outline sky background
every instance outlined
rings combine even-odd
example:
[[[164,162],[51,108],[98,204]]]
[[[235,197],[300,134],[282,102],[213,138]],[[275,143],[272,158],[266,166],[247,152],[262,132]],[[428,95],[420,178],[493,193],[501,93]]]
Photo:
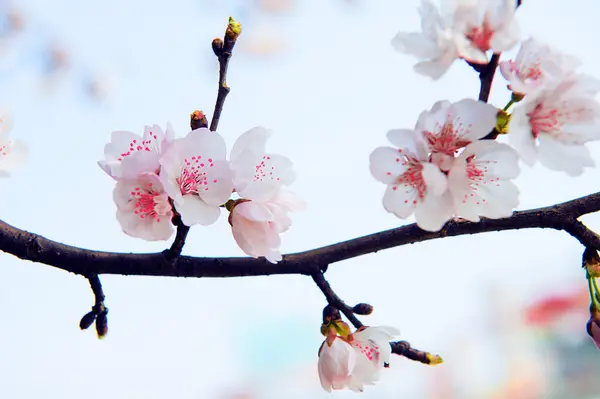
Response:
[[[282,253],[301,251],[407,224],[384,211],[381,200],[385,187],[370,176],[367,157],[376,146],[385,145],[388,129],[413,127],[419,113],[441,99],[476,98],[480,84],[475,72],[460,61],[438,82],[412,72],[413,58],[394,52],[389,43],[398,30],[418,30],[417,1],[282,0],[271,4],[290,4],[283,12],[265,12],[253,1],[65,1],[20,0],[14,3],[24,19],[23,31],[0,45],[0,106],[10,110],[15,122],[11,134],[30,143],[30,161],[11,178],[0,181],[0,218],[12,225],[70,245],[106,251],[149,252],[164,250],[171,242],[150,243],[123,235],[116,220],[112,194],[114,183],[96,164],[113,129],[142,133],[144,125],[172,123],[179,138],[189,131],[189,112],[199,108],[211,115],[217,88],[217,61],[209,46],[213,37],[222,36],[229,14],[242,23],[244,30],[231,60],[227,82],[231,88],[218,129],[230,147],[239,135],[258,124],[275,130],[267,149],[292,158],[299,178],[291,188],[309,204],[306,211],[293,215],[294,225],[283,237]],[[78,322],[94,302],[85,278],[2,254],[0,260],[0,398],[233,399],[236,392],[251,392],[254,398],[332,397],[321,391],[316,370],[317,351],[322,339],[319,330],[325,299],[309,277],[297,276],[209,279],[101,276],[109,310],[109,336],[100,342],[93,331],[79,331]],[[395,325],[414,347],[443,355],[445,364],[434,369],[396,356],[377,387],[370,387],[363,397],[429,398],[432,378],[448,378],[464,388],[463,398],[480,397],[507,377],[502,355],[513,349],[532,359],[518,342],[498,344],[498,327],[494,323],[500,308],[511,314],[538,297],[585,288],[580,245],[565,233],[547,230],[525,230],[437,240],[383,251],[332,265],[326,275],[336,292],[348,303],[369,302],[376,312],[361,318],[366,325]],[[518,13],[524,32],[584,60],[581,70],[600,77],[600,55],[597,49],[599,3],[589,0],[527,0]],[[544,206],[599,191],[600,172],[593,168],[577,179],[543,169],[523,167],[517,182],[521,190],[520,209]],[[232,237],[225,213],[214,226],[192,228],[183,253],[198,256],[243,256]],[[49,76],[48,48],[67,52],[70,68]],[[502,108],[510,95],[499,75],[490,100]],[[576,339],[583,337],[587,315],[575,313]],[[104,98],[91,98],[86,86],[97,81],[106,92]],[[593,229],[600,232],[600,214],[582,218]],[[600,144],[590,145],[596,162],[600,162]],[[338,391],[334,397],[355,397]],[[1,0],[0,11],[10,4]]]

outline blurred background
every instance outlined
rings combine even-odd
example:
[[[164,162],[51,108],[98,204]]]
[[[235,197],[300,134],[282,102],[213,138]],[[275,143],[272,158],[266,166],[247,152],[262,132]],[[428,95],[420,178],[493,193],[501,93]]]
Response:
[[[231,88],[218,129],[230,146],[242,132],[259,124],[276,130],[269,151],[286,154],[295,162],[299,178],[292,188],[310,204],[305,212],[294,215],[294,227],[283,236],[283,253],[300,251],[394,227],[404,223],[382,210],[381,199],[385,187],[373,180],[368,171],[368,155],[373,148],[386,144],[386,130],[413,126],[419,113],[438,100],[477,97],[479,83],[475,72],[459,61],[439,82],[433,82],[412,72],[413,58],[393,52],[389,42],[398,30],[413,31],[419,29],[418,0],[256,0],[86,1],[0,0],[0,106],[15,119],[11,135],[26,140],[31,148],[29,163],[0,184],[0,217],[8,223],[71,245],[109,251],[148,252],[164,250],[170,243],[149,243],[123,235],[115,218],[111,192],[115,183],[96,166],[112,130],[143,131],[144,125],[171,121],[180,137],[189,131],[189,113],[198,108],[211,115],[217,88],[217,63],[210,46],[213,37],[222,36],[230,14],[244,25],[230,64],[228,82]],[[115,276],[102,276],[109,311],[109,335],[100,342],[92,331],[79,331],[78,322],[94,302],[86,279],[4,254],[0,258],[0,398],[95,399],[244,399],[354,397],[352,392],[323,393],[316,370],[323,296],[308,277],[280,276],[237,279],[186,279]],[[442,355],[446,363],[432,368],[395,356],[380,384],[363,392],[364,398],[491,399],[588,399],[600,397],[600,354],[586,334],[588,299],[579,243],[565,233],[543,230],[525,230],[443,239],[392,249],[331,265],[326,277],[347,303],[369,302],[376,312],[362,318],[365,325],[395,325],[414,347]],[[525,32],[583,59],[583,71],[599,76],[600,56],[597,49],[599,3],[592,0],[526,0],[517,14]],[[543,206],[599,191],[600,173],[596,168],[575,179],[537,167],[524,167],[517,182],[521,190],[521,209]],[[216,225],[192,230],[183,253],[199,256],[240,256],[224,214]],[[503,107],[510,95],[499,75],[490,100]],[[582,218],[592,228],[600,232],[600,214]],[[600,163],[600,145],[590,146]]]

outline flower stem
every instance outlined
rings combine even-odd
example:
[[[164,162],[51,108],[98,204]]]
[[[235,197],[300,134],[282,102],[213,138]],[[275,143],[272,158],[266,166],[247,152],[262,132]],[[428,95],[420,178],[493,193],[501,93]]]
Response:
[[[592,304],[595,310],[600,310],[600,305],[596,296],[597,290],[597,285],[594,278],[588,275],[588,287]]]
[[[516,102],[511,98],[511,99],[506,105],[503,109],[503,111],[507,112],[510,107]]]

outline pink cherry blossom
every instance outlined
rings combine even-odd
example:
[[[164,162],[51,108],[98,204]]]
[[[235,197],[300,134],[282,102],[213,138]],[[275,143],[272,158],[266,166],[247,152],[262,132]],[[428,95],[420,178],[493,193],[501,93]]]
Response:
[[[481,140],[468,145],[453,164],[448,176],[449,184],[449,189],[454,198],[455,215],[470,221],[478,222],[481,216],[495,219],[510,216],[518,204],[519,190],[511,180],[519,175],[518,156],[515,150],[505,144],[490,140]]]
[[[9,139],[8,132],[12,126],[12,121],[7,111],[5,111],[0,113],[0,178],[10,176],[10,171],[22,165],[26,160],[28,153],[28,147],[26,143],[20,140]]]
[[[206,128],[201,128],[189,132],[185,138],[177,139],[173,142],[159,160],[160,166],[160,178],[169,196],[173,198],[176,210],[180,213],[183,223],[188,226],[196,224],[207,225],[214,224],[220,215],[220,206],[228,200],[233,190],[232,175],[229,164],[226,160],[226,150],[225,141],[217,132],[213,132]]]
[[[318,368],[318,372],[322,388],[328,392],[353,387],[355,391],[359,390],[357,386],[352,386],[352,376],[356,363],[357,353],[352,346],[336,335],[332,333],[323,343],[319,351]]]
[[[118,181],[113,193],[113,197],[117,207],[117,219],[121,225],[123,232],[131,236],[150,241],[165,240],[171,237],[173,230],[171,222],[173,214],[168,195],[165,192],[158,176],[152,173],[142,173],[134,179],[122,179]]]
[[[522,42],[520,49],[515,59],[499,63],[500,70],[505,79],[509,81],[509,88],[514,92],[520,94],[527,94],[541,87],[550,80],[561,79],[580,65],[580,61],[573,57],[554,51],[551,47],[532,38],[530,38]]]
[[[282,259],[279,249],[281,243],[280,234],[288,230],[292,223],[288,215],[289,211],[299,211],[305,209],[305,203],[288,191],[281,190],[271,199],[264,201],[239,201],[231,211],[229,219],[232,229],[233,236],[237,244],[246,254],[255,258],[263,256],[272,263],[276,263]]]
[[[370,171],[374,178],[388,186],[383,198],[383,205],[386,210],[400,218],[405,219],[414,213],[418,226],[425,230],[438,231],[452,216],[452,199],[447,189],[447,178],[437,165],[429,161],[429,154],[419,132],[412,130],[390,130],[387,135],[388,139],[397,148],[387,147],[379,147],[370,154]]]
[[[158,125],[148,126],[145,127],[143,137],[128,131],[114,131],[111,135],[111,142],[105,146],[105,160],[98,161],[98,165],[110,176],[117,180],[121,178],[134,178],[141,173],[147,172],[158,173],[159,169],[159,159],[161,155],[168,147],[174,138],[174,134],[171,124],[167,122],[167,128],[165,133]]]
[[[515,108],[510,121],[508,136],[511,144],[518,152],[524,162],[531,166],[539,159],[542,165],[552,170],[563,171],[569,175],[574,176],[582,174],[585,167],[595,166],[585,143],[600,139],[600,105],[595,97],[600,90],[600,81],[585,74],[570,74],[562,80],[546,85],[533,95],[529,95]]]
[[[455,103],[447,101],[440,101],[434,104],[430,111],[423,112],[420,116],[415,129],[421,132],[428,146],[428,150],[432,155],[430,159],[444,171],[449,170],[455,157],[461,149],[469,144],[486,136],[492,131],[496,124],[498,111],[493,105],[471,99],[464,99]]]

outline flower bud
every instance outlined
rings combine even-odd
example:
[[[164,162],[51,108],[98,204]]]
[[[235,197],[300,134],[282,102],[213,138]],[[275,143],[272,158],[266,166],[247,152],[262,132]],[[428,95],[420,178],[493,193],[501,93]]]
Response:
[[[225,39],[224,48],[229,51],[233,48],[235,44],[237,39],[241,33],[241,24],[237,21],[230,17],[229,16],[229,21],[226,30],[225,35]]]
[[[206,117],[204,113],[200,110],[195,110],[194,112],[190,114],[190,125],[192,130],[194,130],[200,128],[204,128],[208,127],[208,122]]]
[[[81,318],[79,325],[81,330],[85,330],[89,328],[94,322],[96,319],[96,314],[92,311],[90,311]]]
[[[588,247],[587,246],[583,253],[582,260],[582,267],[585,268],[590,278],[600,277],[600,257],[598,253],[595,249]]]
[[[223,49],[224,44],[222,39],[218,38],[214,38],[212,42],[212,47],[213,51],[217,57],[221,56]]]
[[[370,315],[373,311],[374,309],[372,305],[365,303],[359,303],[353,307],[353,312],[360,315]]]
[[[509,127],[511,116],[509,113],[503,110],[500,110],[497,115],[497,122],[495,128],[495,129],[498,133],[499,134],[507,134],[509,131]]]
[[[513,92],[511,98],[512,101],[516,103],[516,102],[520,102],[525,96],[525,94],[519,93],[517,93]]]
[[[108,309],[105,310],[100,312],[96,317],[96,326],[97,336],[99,339],[103,339],[106,335],[108,331],[107,321],[107,317]]]

